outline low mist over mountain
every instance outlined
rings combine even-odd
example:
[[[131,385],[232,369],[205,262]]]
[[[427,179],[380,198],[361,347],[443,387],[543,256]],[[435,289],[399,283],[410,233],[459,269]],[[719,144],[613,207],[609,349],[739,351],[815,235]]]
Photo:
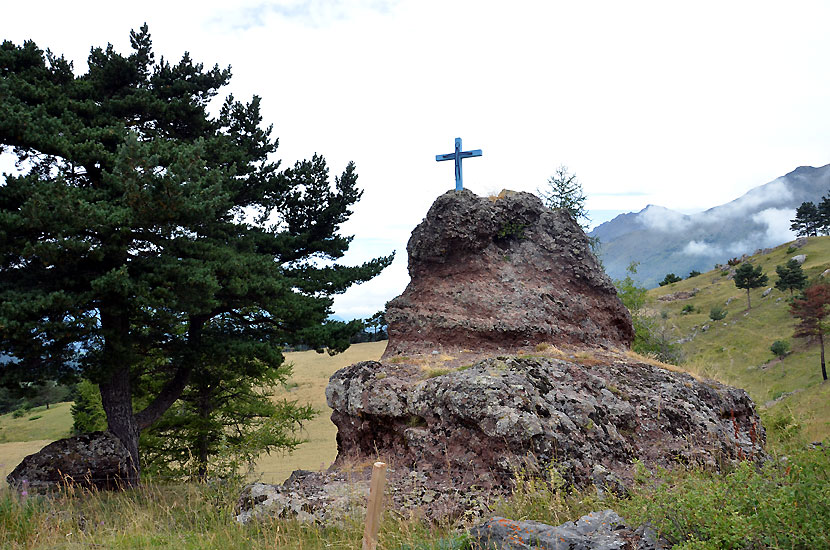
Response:
[[[659,206],[649,205],[640,212],[623,214],[595,228],[589,235],[601,239],[600,256],[607,273],[614,279],[623,278],[631,261],[639,262],[637,278],[640,283],[652,288],[670,272],[684,278],[693,270],[705,272],[733,257],[752,253],[757,249],[778,245],[796,237],[789,228],[796,209],[802,202],[811,201],[817,204],[830,190],[830,164],[819,168],[800,167],[786,175],[751,190],[736,200],[696,214],[686,215]]]

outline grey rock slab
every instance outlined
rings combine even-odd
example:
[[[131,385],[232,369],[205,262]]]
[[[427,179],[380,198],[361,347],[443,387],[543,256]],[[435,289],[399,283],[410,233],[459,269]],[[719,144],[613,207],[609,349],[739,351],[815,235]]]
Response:
[[[477,550],[653,550],[665,547],[655,539],[653,533],[646,529],[634,530],[627,527],[624,520],[611,509],[588,514],[573,522],[567,522],[557,527],[534,521],[516,521],[500,517],[495,517],[480,525],[469,530],[472,547]]]

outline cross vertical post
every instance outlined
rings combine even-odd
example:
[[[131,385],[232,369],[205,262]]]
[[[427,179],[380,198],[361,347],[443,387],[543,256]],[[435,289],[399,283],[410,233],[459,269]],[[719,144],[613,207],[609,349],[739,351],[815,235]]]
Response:
[[[464,158],[477,157],[482,156],[482,150],[462,151],[462,141],[460,137],[455,139],[455,149],[454,153],[440,155],[436,155],[436,161],[454,160],[455,164],[455,174],[456,190],[463,190],[462,161]]]

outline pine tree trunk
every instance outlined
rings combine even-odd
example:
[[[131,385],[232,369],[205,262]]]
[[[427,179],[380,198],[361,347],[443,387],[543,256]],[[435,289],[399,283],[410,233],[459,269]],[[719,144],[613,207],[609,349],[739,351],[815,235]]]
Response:
[[[128,348],[125,344],[129,334],[129,318],[124,313],[125,309],[118,299],[104,304],[100,308],[102,332],[104,336],[103,366],[108,369],[109,378],[99,384],[103,408],[106,415],[108,430],[112,433],[124,444],[131,458],[132,466],[124,483],[128,486],[136,485],[140,478],[139,450],[138,446],[139,430],[132,406],[132,394]]]
[[[102,403],[107,419],[108,429],[124,444],[130,455],[133,467],[128,479],[123,481],[129,486],[137,484],[140,476],[138,440],[139,432],[132,409],[132,398],[129,367],[122,367],[113,372],[109,380],[104,383],[100,384]]]
[[[748,307],[748,310],[752,309],[751,308],[750,294],[750,290],[751,289],[747,288]]]
[[[824,349],[823,334],[819,331],[819,336],[821,351],[821,365],[823,380],[827,381],[828,378],[825,363],[825,354]]]

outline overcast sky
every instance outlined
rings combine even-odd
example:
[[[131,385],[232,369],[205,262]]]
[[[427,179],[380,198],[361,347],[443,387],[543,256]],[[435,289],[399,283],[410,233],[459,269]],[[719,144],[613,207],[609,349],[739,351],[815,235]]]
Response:
[[[0,38],[19,43],[29,38],[75,61],[76,72],[85,71],[89,48],[110,43],[126,54],[129,30],[148,22],[157,55],[177,61],[185,50],[207,65],[233,66],[232,92],[240,99],[262,95],[264,116],[280,139],[280,155],[287,165],[318,152],[326,156],[333,173],[339,173],[350,159],[355,161],[364,195],[344,233],[356,235],[347,261],[352,263],[397,250],[397,260],[382,276],[337,298],[335,312],[345,318],[370,316],[407,285],[405,242],[436,196],[454,187],[452,162],[436,163],[435,154],[452,152],[454,137],[463,137],[465,149],[483,149],[483,156],[464,161],[464,186],[481,195],[505,189],[532,191],[541,186],[560,164],[566,164],[581,180],[595,224],[653,203],[688,214],[726,202],[801,165],[821,166],[830,163],[830,2],[609,2],[400,0],[156,1],[128,2],[29,2],[2,2]]]

